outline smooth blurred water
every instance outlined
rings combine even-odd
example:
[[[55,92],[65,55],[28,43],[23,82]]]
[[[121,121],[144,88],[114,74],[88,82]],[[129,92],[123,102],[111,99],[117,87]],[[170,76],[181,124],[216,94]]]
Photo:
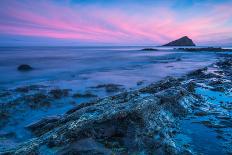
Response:
[[[60,85],[66,87],[70,87],[79,85],[84,86],[89,86],[98,83],[115,83],[122,84],[128,87],[132,87],[134,85],[140,80],[145,80],[149,82],[157,81],[166,76],[178,76],[195,69],[209,64],[216,60],[216,53],[200,53],[182,52],[166,47],[154,47],[159,49],[159,51],[142,51],[140,50],[146,47],[130,46],[132,47],[0,47],[0,88],[9,88],[21,85],[26,85],[43,82],[53,85]],[[28,72],[21,72],[16,69],[21,64],[29,64],[35,69]]]

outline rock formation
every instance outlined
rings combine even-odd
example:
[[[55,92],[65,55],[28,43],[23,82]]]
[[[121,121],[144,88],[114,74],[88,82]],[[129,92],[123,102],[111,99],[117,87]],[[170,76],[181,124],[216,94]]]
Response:
[[[21,64],[23,65],[19,65],[17,69],[20,71],[29,71],[33,69],[30,65],[26,64]]]
[[[168,43],[169,44],[162,45],[165,46],[196,46],[191,39],[186,36],[185,36],[181,38]]]

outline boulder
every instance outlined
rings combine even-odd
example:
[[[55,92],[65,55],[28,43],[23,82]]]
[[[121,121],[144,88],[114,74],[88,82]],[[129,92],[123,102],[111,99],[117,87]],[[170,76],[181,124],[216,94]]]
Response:
[[[142,49],[142,51],[159,51],[157,49],[151,48],[146,48]]]
[[[17,70],[22,71],[29,71],[33,69],[30,65],[26,64],[22,64],[18,66]]]

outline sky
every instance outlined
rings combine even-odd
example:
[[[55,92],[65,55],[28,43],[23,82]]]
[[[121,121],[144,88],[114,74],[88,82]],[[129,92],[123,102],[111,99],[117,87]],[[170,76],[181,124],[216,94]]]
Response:
[[[206,46],[232,46],[232,0],[0,0],[0,46],[16,46],[20,45],[24,46],[41,45],[67,46],[110,45],[161,45],[184,36],[190,37],[197,45]]]

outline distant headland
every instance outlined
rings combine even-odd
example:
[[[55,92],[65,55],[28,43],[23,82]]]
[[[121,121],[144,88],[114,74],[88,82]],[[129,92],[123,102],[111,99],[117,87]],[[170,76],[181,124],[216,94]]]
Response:
[[[180,38],[176,40],[175,40],[161,46],[196,46],[196,44],[191,40],[193,39],[191,39],[186,36]]]

